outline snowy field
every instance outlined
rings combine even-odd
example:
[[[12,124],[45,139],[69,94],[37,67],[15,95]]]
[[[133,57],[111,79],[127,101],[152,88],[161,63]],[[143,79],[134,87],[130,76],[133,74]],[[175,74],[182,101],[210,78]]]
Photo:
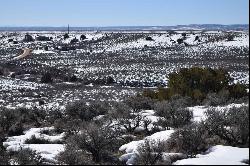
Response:
[[[39,101],[42,101],[44,107],[62,107],[63,104],[76,100],[86,99],[87,100],[102,100],[117,101],[141,91],[145,88],[155,88],[158,86],[166,86],[168,81],[167,75],[184,67],[188,68],[194,66],[218,68],[222,67],[228,70],[235,82],[249,84],[249,35],[248,31],[196,31],[189,30],[175,31],[130,31],[117,32],[108,31],[104,32],[98,31],[74,31],[70,33],[68,38],[64,38],[65,32],[56,31],[4,32],[0,32],[0,105],[10,107],[35,105],[39,107]],[[51,72],[54,80],[52,84],[41,84],[40,79],[45,72]],[[21,54],[23,48],[29,48],[33,50],[30,55],[18,60],[12,60],[16,57]],[[35,41],[27,42],[22,42],[28,32]],[[39,41],[35,39],[39,36],[47,37],[50,41]],[[77,76],[77,82],[70,82],[69,79],[73,76]],[[108,78],[112,78],[112,85],[104,81]]]

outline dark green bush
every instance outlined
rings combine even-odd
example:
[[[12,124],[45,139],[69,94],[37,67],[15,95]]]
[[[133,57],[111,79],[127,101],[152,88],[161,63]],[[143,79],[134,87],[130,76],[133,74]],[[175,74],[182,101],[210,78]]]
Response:
[[[222,91],[229,91],[229,97],[238,99],[248,95],[246,89],[248,88],[244,85],[240,84],[232,84],[232,78],[230,78],[229,73],[222,69],[217,69],[205,68],[193,67],[188,69],[184,68],[177,72],[169,74],[168,88],[159,88],[156,92],[148,90],[143,92],[143,96],[149,97],[154,99],[163,100],[168,100],[175,95],[188,96],[192,98],[195,104],[199,104],[206,98],[208,94],[212,94],[213,93],[218,94]],[[223,96],[226,97],[228,96]]]

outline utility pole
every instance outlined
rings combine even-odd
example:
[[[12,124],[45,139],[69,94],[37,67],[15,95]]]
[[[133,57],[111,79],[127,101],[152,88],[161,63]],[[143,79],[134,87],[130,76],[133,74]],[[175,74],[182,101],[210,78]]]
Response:
[[[68,35],[69,33],[69,23],[68,25]]]

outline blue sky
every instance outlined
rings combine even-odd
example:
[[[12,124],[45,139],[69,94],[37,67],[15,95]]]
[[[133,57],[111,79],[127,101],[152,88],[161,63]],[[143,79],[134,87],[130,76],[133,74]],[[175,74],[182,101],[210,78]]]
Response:
[[[249,11],[249,0],[0,0],[0,26],[67,26],[68,23],[72,26],[147,26],[154,25],[162,26],[186,24],[249,24],[249,19],[248,15]]]

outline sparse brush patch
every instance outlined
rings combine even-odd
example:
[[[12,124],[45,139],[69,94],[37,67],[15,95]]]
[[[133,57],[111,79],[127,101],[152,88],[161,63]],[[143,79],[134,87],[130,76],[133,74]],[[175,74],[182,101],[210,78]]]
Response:
[[[170,138],[167,142],[167,150],[168,148],[169,152],[182,153],[186,154],[190,157],[194,157],[201,152],[204,152],[211,146],[206,143],[206,136],[207,136],[203,126],[199,124],[192,124],[187,126],[186,126],[177,130],[172,134]]]
[[[46,114],[44,111],[39,110],[36,108],[30,109],[22,108],[18,108],[14,110],[5,108],[1,108],[3,109],[0,109],[0,128],[2,128],[3,133],[8,134],[11,136],[17,135],[21,135],[25,129],[33,127],[37,127],[41,126],[44,121]]]
[[[18,151],[14,151],[10,152],[10,154],[11,162],[16,164],[19,165],[43,165],[47,163],[45,161],[40,154],[35,151],[34,151],[30,149],[22,149]]]
[[[163,164],[163,165],[167,164],[171,164],[171,163],[167,161],[163,161],[163,159],[162,157],[166,147],[165,146],[165,142],[158,141],[152,140],[148,140],[146,139],[144,143],[140,144],[137,150],[138,152],[137,154],[136,152],[135,164],[138,165],[159,165]]]
[[[76,145],[70,144],[66,144],[66,147],[64,151],[60,153],[56,156],[56,160],[58,161],[58,164],[64,165],[62,164],[73,165],[92,165],[94,164],[91,158],[91,154],[78,148]]]
[[[191,111],[186,108],[190,103],[190,98],[186,97],[187,98],[183,98],[179,96],[174,96],[168,101],[161,101],[156,103],[154,107],[156,114],[157,115],[164,118],[159,120],[158,124],[164,127],[167,127],[167,129],[170,129],[170,127],[178,128],[190,124],[193,117],[193,113]]]
[[[26,140],[25,139],[25,144],[62,144],[63,142],[59,140],[55,141],[52,141],[41,137],[37,137],[34,135],[32,135],[31,138],[30,138]]]
[[[249,147],[249,106],[243,106],[238,108],[236,107],[231,108],[227,110],[219,111],[214,109],[210,109],[206,112],[207,120],[205,121],[205,125],[207,130],[210,134],[211,135],[215,135],[219,137],[223,140],[226,141],[226,145],[232,146],[245,147]]]
[[[70,119],[85,121],[90,121],[95,117],[99,115],[103,115],[107,114],[107,113],[110,108],[109,104],[105,102],[96,102],[88,104],[87,105],[86,101],[79,101],[77,102],[76,102],[67,106],[65,112],[66,117],[67,117]]]
[[[0,165],[9,165],[9,156],[6,151],[6,149],[2,146],[2,142],[0,139]]]
[[[66,148],[64,152],[59,155],[60,160],[64,163],[71,163],[76,164],[82,162],[101,164],[102,163],[119,164],[119,162],[118,158],[113,155],[116,151],[117,152],[121,144],[120,140],[118,139],[120,134],[119,130],[116,129],[115,126],[112,126],[101,123],[90,122],[84,126],[81,133],[79,134],[72,135],[67,139],[66,144]],[[87,158],[85,157],[89,158],[85,161],[81,161],[81,158]],[[75,155],[78,154],[80,155]]]

